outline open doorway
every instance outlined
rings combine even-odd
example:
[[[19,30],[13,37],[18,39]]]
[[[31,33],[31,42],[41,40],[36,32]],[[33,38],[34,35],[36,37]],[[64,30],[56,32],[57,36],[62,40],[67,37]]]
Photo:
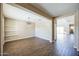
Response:
[[[74,34],[74,24],[70,24],[69,27],[69,32],[70,34]]]
[[[75,20],[75,16],[73,14],[72,16],[60,17],[56,18],[56,44],[57,46],[56,47],[58,48],[59,54],[64,55],[76,55],[77,53],[76,54],[76,49],[74,49],[74,43],[75,39],[74,38],[75,34],[74,36],[75,26],[74,28]],[[75,53],[72,53],[73,52]]]
[[[68,38],[65,36],[70,36],[71,34],[74,35],[75,28],[74,25],[75,21],[74,23],[74,15],[70,16],[57,18],[57,39],[61,39],[66,40],[63,38]]]

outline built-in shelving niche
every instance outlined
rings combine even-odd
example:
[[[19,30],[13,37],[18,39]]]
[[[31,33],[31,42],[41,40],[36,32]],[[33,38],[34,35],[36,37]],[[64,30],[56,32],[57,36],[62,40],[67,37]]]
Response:
[[[16,22],[6,17],[4,17],[4,28],[5,38],[5,42],[6,42],[12,37],[16,36],[17,34],[16,33],[15,26]]]
[[[23,21],[11,19],[6,17],[4,19],[4,28],[5,38],[5,42],[12,41],[13,40],[25,38],[30,37],[34,35],[35,25],[34,23],[30,22]],[[18,25],[17,26],[17,24],[18,24]],[[21,28],[20,29],[20,27],[21,27]]]

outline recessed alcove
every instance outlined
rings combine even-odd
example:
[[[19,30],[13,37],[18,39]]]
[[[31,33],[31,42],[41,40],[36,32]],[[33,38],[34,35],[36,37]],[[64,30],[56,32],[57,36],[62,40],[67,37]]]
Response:
[[[4,31],[5,35],[5,42],[6,42],[10,41],[24,38],[33,37],[34,36],[35,28],[35,23],[26,21],[19,20],[21,21],[13,19],[5,17],[4,20],[4,29],[5,33]]]

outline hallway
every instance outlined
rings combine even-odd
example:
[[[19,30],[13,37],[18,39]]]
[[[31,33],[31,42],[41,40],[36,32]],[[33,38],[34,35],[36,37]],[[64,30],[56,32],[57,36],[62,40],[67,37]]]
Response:
[[[77,50],[73,48],[74,41],[73,43],[74,39],[73,41],[74,36],[73,38],[74,35],[64,35],[63,39],[62,37],[58,39],[57,40],[55,44],[54,45],[55,52],[52,47],[52,53],[53,51],[56,55],[61,56],[59,55],[64,56],[75,56],[79,55],[77,51],[75,51]],[[53,54],[54,53],[50,54],[53,55]],[[59,36],[60,36],[60,35],[59,34]]]
[[[5,43],[4,48],[4,55],[10,55],[15,56],[13,55],[18,56],[75,56],[79,55],[79,54],[76,50],[76,49],[73,48],[73,43],[74,45],[73,40],[73,35],[67,35],[69,36],[64,36],[63,40],[62,38],[57,40],[55,43],[51,43],[46,40],[45,40],[38,38],[34,37],[27,39],[19,40],[11,42],[9,42]]]

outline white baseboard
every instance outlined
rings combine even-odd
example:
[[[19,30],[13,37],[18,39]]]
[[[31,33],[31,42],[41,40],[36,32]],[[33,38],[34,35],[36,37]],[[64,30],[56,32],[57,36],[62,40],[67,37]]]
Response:
[[[5,40],[5,42],[7,42],[19,40],[27,38],[35,37],[33,36],[28,36],[30,37],[26,37],[17,39]]]
[[[50,40],[48,38],[41,36],[35,35],[35,37],[41,38],[45,40]]]
[[[53,42],[51,38],[49,41],[51,44]]]
[[[48,42],[52,43],[56,41],[57,40],[52,40],[51,42],[51,40]]]
[[[48,39],[37,36],[34,36],[41,39],[46,40],[50,42]]]
[[[46,38],[38,36],[34,36],[45,40],[47,40],[51,43],[57,41],[55,40],[50,39],[50,40]]]
[[[36,36],[28,36],[30,37],[19,38],[7,40],[6,39],[4,43],[8,42],[13,41],[19,40],[27,38],[36,37],[41,38],[41,39],[49,41],[50,43],[55,42],[55,40],[51,41],[53,40],[49,40],[45,38],[43,38]]]

